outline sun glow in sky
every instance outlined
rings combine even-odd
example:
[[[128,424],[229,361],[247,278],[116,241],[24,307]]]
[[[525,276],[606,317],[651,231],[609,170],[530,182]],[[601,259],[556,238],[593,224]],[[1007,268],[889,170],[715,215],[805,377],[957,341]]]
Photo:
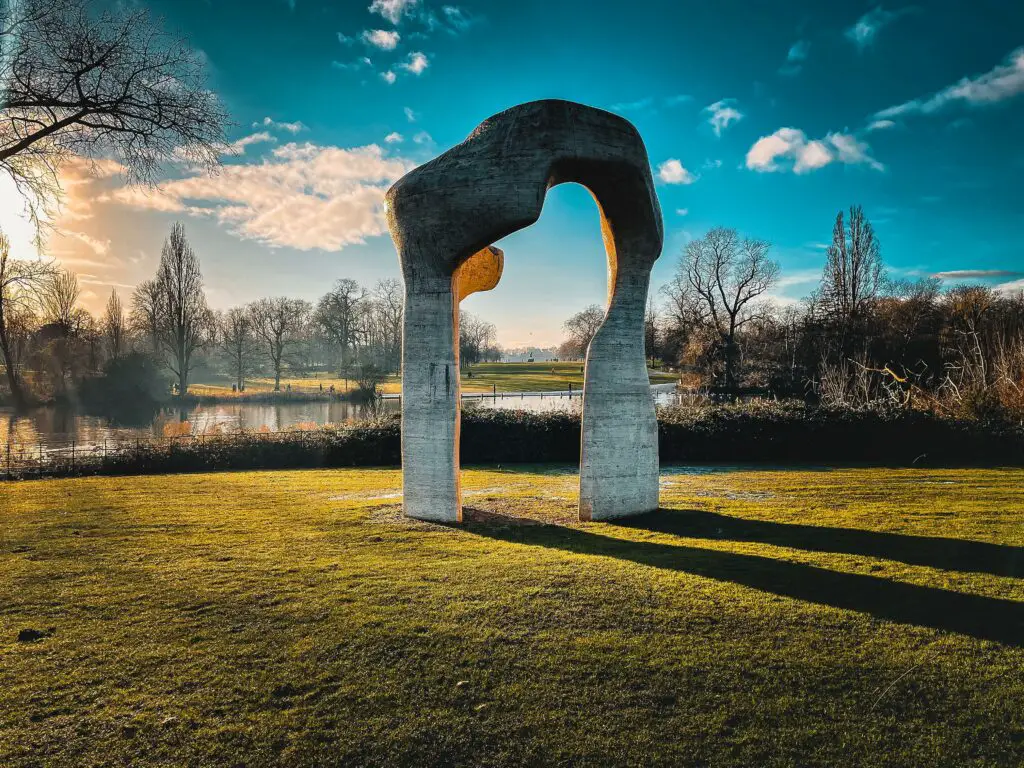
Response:
[[[148,5],[204,54],[210,81],[232,115],[231,149],[218,176],[182,165],[169,165],[156,189],[126,187],[113,162],[101,163],[90,177],[79,164],[65,171],[65,206],[43,251],[80,274],[87,307],[98,311],[112,288],[125,295],[154,273],[162,242],[174,220],[182,221],[200,257],[211,305],[220,309],[274,294],[314,300],[341,276],[367,284],[400,274],[383,215],[382,194],[403,173],[462,140],[482,119],[519,102],[560,97],[611,110],[633,120],[647,144],[665,218],[666,248],[653,273],[653,291],[666,282],[685,243],[719,224],[771,241],[784,270],[773,297],[792,302],[815,288],[836,211],[859,202],[875,225],[890,273],[907,278],[937,274],[1008,288],[1024,284],[1024,143],[1024,6],[999,0],[881,5],[873,3],[652,2],[428,0],[149,0]],[[496,290],[468,298],[465,308],[495,323],[505,346],[555,344],[566,316],[605,298],[606,268],[595,203],[584,189],[569,185],[552,190],[539,223],[504,240],[505,274]],[[20,201],[6,179],[0,182],[0,221],[18,256],[36,256]]]

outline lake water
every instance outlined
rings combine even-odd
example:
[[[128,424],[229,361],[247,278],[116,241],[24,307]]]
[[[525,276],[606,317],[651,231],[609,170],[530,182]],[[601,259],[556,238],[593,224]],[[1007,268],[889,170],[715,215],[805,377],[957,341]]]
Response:
[[[160,409],[156,414],[145,414],[135,420],[83,414],[67,408],[43,407],[20,415],[0,407],[0,446],[8,444],[19,447],[41,446],[45,449],[56,449],[75,445],[84,448],[100,446],[105,442],[112,443],[159,438],[186,430],[194,434],[207,433],[215,429],[230,431],[241,429],[280,431],[308,424],[342,424],[366,419],[380,413],[396,413],[400,411],[399,399],[384,399],[376,408],[345,402],[297,402],[277,404],[240,403],[224,403]],[[580,409],[581,399],[578,391],[570,397],[567,393],[523,394],[464,398],[463,407],[523,409],[535,412]],[[656,403],[664,405],[676,402],[675,385],[652,385],[652,394]]]

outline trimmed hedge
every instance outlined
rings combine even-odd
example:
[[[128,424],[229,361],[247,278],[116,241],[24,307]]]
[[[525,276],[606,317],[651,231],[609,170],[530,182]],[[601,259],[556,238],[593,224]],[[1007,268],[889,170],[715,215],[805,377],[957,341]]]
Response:
[[[806,408],[794,405],[746,405],[699,408],[678,407],[659,409],[659,441],[661,464],[720,462],[732,463],[805,464],[863,463],[885,465],[1024,465],[1024,429],[1019,425],[952,420],[920,412],[899,410]],[[399,465],[401,454],[400,420],[397,415],[344,428],[282,433],[245,433],[127,445],[102,457],[79,454],[73,464],[67,456],[49,460],[41,470],[30,465],[14,468],[13,477],[95,474],[149,474],[202,471]],[[474,409],[463,413],[461,455],[464,464],[579,462],[580,417],[568,412],[532,413],[523,411]]]

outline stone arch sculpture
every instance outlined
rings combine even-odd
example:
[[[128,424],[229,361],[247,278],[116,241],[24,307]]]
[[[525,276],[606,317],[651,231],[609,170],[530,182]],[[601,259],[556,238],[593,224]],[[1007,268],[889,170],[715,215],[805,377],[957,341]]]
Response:
[[[582,520],[607,519],[652,511],[658,507],[658,432],[644,354],[644,317],[651,269],[663,247],[663,224],[645,147],[637,130],[622,117],[583,105],[557,99],[521,104],[483,121],[464,142],[407,174],[392,186],[386,196],[389,227],[399,254],[405,285],[405,309],[402,362],[402,455],[405,515],[421,519],[458,522],[462,514],[459,475],[460,398],[458,355],[458,302],[473,292],[493,289],[502,275],[503,253],[490,244],[538,220],[548,188],[571,181],[586,187],[597,201],[608,264],[608,304],[606,315],[587,352],[583,401],[579,515]]]

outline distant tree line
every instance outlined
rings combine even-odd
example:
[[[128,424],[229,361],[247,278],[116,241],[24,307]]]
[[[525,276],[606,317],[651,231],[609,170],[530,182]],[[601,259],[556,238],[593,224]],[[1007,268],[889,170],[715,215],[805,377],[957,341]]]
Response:
[[[211,310],[207,303],[199,259],[181,224],[174,224],[163,246],[155,276],[137,286],[126,302],[113,290],[101,317],[95,317],[79,306],[80,290],[77,275],[44,261],[14,259],[6,239],[0,236],[0,351],[9,397],[19,406],[34,400],[72,398],[83,382],[97,379],[113,366],[127,375],[126,367],[170,378],[174,393],[186,393],[196,374],[226,376],[240,392],[253,377],[272,377],[275,391],[281,390],[282,377],[326,372],[371,386],[400,369],[404,291],[399,279],[384,279],[368,290],[353,279],[340,279],[316,302],[283,296],[264,298],[222,311]],[[495,326],[463,310],[460,314],[460,357],[464,365],[500,359]]]
[[[1024,293],[1007,294],[977,285],[944,286],[934,276],[904,281],[887,276],[883,264],[880,243],[861,207],[837,214],[820,284],[798,304],[780,305],[768,298],[780,272],[765,241],[741,238],[735,230],[718,227],[688,244],[679,258],[674,276],[647,311],[644,346],[649,359],[679,370],[683,384],[727,397],[756,394],[851,406],[885,403],[972,416],[1024,416]],[[564,358],[582,358],[605,313],[596,304],[574,315],[565,324],[566,339],[559,351]]]

